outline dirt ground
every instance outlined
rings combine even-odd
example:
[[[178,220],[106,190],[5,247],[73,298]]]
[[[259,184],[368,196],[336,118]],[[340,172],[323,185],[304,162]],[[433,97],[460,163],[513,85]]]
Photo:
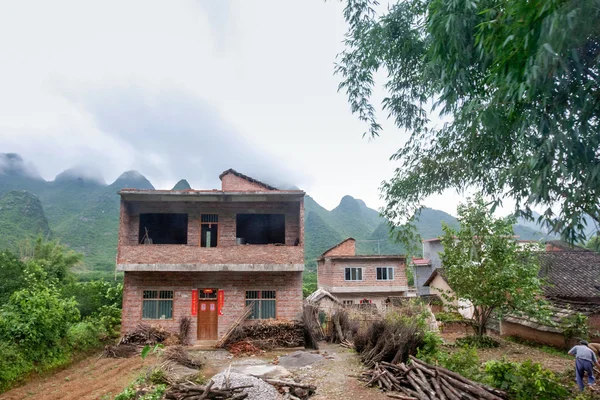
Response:
[[[138,357],[127,359],[111,359],[99,358],[98,354],[76,363],[64,370],[43,378],[35,378],[23,386],[0,395],[0,400],[37,399],[43,400],[112,399],[156,361],[156,357],[148,357],[145,361]],[[356,378],[364,369],[355,352],[336,345],[321,342],[319,353],[324,356],[323,360],[311,365],[298,368],[289,368],[289,378],[298,378],[305,383],[311,383],[317,386],[317,394],[310,399],[319,400],[353,399],[362,400],[380,400],[389,399],[386,395],[373,388],[366,388],[363,383]],[[554,372],[561,373],[573,367],[572,359],[548,353],[536,348],[499,339],[502,347],[494,349],[482,349],[478,350],[481,361],[505,358],[510,361],[524,361],[530,359],[541,363]],[[268,352],[255,356],[234,358],[225,350],[205,350],[191,349],[206,357],[206,365],[201,372],[207,378],[227,369],[231,363],[231,368],[256,365],[269,365],[294,350]],[[447,334],[444,338],[447,343],[452,344],[456,338]]]
[[[143,360],[139,356],[127,359],[114,359],[100,358],[100,353],[75,363],[67,368],[56,373],[42,378],[36,376],[23,386],[14,389],[0,395],[0,400],[38,399],[43,400],[74,400],[83,399],[87,400],[98,399],[106,400],[111,399],[125,388],[143,372],[145,367],[155,361]]]

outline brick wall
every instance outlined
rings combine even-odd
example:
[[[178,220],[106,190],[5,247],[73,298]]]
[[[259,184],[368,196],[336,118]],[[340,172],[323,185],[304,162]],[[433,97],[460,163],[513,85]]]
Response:
[[[501,332],[502,336],[516,336],[525,339],[561,348],[565,348],[565,342],[563,334],[558,333],[542,331],[528,327],[524,325],[503,321],[501,323]]]
[[[323,254],[323,256],[353,256],[356,254],[355,247],[355,239],[348,239],[335,247],[328,251]]]
[[[232,173],[228,173],[221,178],[223,191],[233,191],[231,192],[240,191],[268,191],[269,189],[259,184],[251,182]]]
[[[319,286],[332,287],[349,287],[372,286],[387,287],[391,285],[396,286],[408,286],[405,261],[393,260],[366,260],[356,259],[340,260],[327,258],[318,262],[318,282]],[[363,281],[345,281],[345,267],[363,267]],[[380,280],[376,279],[376,267],[394,267],[394,280],[390,281]]]
[[[197,317],[191,317],[191,290],[196,289],[212,288],[224,290],[224,300],[223,315],[218,317],[218,332],[220,338],[229,327],[241,314],[245,307],[245,290],[276,290],[276,319],[291,320],[299,319],[302,311],[302,272],[244,273],[223,272],[215,273],[133,272],[126,272],[124,280],[122,326],[121,331],[124,333],[134,328],[136,324],[142,322],[142,301],[143,290],[174,290],[173,320],[144,320],[143,322],[153,325],[159,325],[173,332],[178,332],[179,319],[186,316],[192,318],[192,326],[190,330],[190,340],[196,340],[197,334]]]

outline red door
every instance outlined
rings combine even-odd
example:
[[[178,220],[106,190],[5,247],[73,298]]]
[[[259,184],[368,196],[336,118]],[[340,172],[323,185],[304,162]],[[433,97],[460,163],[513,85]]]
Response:
[[[218,336],[218,321],[217,300],[200,300],[198,310],[198,319],[197,323],[198,327],[197,338],[199,340],[217,340]]]

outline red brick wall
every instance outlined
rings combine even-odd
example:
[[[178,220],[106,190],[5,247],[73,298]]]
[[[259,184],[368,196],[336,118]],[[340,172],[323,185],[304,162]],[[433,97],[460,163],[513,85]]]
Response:
[[[318,284],[331,287],[349,287],[372,286],[386,287],[391,285],[398,286],[407,286],[406,263],[396,260],[363,260],[359,259],[349,260],[341,260],[326,258],[324,262],[319,260],[318,265]],[[345,281],[345,267],[363,267],[363,281]],[[394,281],[376,280],[376,267],[390,266],[394,268]]]
[[[561,348],[565,348],[565,343],[564,336],[559,333],[541,331],[519,324],[503,321],[501,323],[501,330],[502,336],[515,336],[545,344],[546,344]]]
[[[237,176],[232,173],[228,173],[221,178],[223,191],[268,191],[269,189],[259,184],[251,182],[247,180]]]
[[[304,255],[302,246],[249,245],[245,245],[211,248],[183,245],[133,245],[133,246],[119,246],[119,257],[117,261],[120,264],[246,264],[304,264]]]
[[[136,324],[142,322],[154,325],[159,325],[173,332],[177,332],[180,318],[188,316],[192,319],[192,326],[190,330],[190,340],[196,340],[197,334],[197,317],[191,317],[191,290],[196,289],[212,288],[224,290],[224,300],[223,315],[219,316],[218,327],[219,337],[223,335],[229,327],[241,314],[245,307],[245,290],[276,290],[277,303],[276,308],[277,319],[292,320],[299,319],[302,311],[302,272],[246,273],[223,272],[217,273],[200,272],[196,273],[150,272],[126,272],[124,279],[122,327],[122,333],[132,330]],[[173,320],[141,320],[143,290],[174,290]]]
[[[355,239],[350,239],[343,242],[337,246],[330,250],[324,253],[323,256],[352,256],[356,254],[355,249]]]

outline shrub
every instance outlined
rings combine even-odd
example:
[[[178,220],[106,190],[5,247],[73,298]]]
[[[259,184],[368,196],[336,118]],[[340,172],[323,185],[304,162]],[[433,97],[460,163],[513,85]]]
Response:
[[[107,339],[107,333],[103,326],[97,322],[88,320],[71,325],[67,333],[67,342],[72,349],[78,351],[86,351],[100,346],[103,340]]]
[[[442,366],[463,376],[476,381],[480,381],[485,379],[481,370],[481,364],[476,349],[465,345],[462,349],[450,354],[444,354],[439,358],[439,362]]]
[[[435,314],[436,320],[440,322],[444,322],[455,321],[464,320],[464,318],[460,313],[456,312],[440,312]]]
[[[38,287],[34,289],[24,289],[17,291],[11,295],[9,302],[0,309],[0,340],[18,345],[31,361],[52,364],[56,361],[65,359],[64,349],[61,345],[71,323],[79,320],[79,312],[73,299],[62,299],[56,289],[48,287]]]
[[[552,372],[544,368],[538,363],[534,363],[529,360],[523,363],[517,363],[501,361],[489,361],[485,364],[485,368],[490,384],[496,387],[506,391],[514,398],[518,400],[534,399],[551,399],[555,400],[568,398],[570,392],[560,382],[557,376]]]
[[[33,365],[17,347],[10,343],[4,342],[0,342],[0,392],[1,392],[9,388],[11,384],[13,384],[33,369]]]
[[[471,335],[473,336],[468,336],[456,339],[456,343],[460,346],[468,346],[478,348],[496,348],[500,346],[500,343],[496,340],[489,336],[483,336]]]
[[[431,331],[427,331],[424,335],[421,345],[417,348],[417,358],[425,361],[426,362],[430,362],[435,359],[439,354],[442,343],[441,337],[436,333]]]

